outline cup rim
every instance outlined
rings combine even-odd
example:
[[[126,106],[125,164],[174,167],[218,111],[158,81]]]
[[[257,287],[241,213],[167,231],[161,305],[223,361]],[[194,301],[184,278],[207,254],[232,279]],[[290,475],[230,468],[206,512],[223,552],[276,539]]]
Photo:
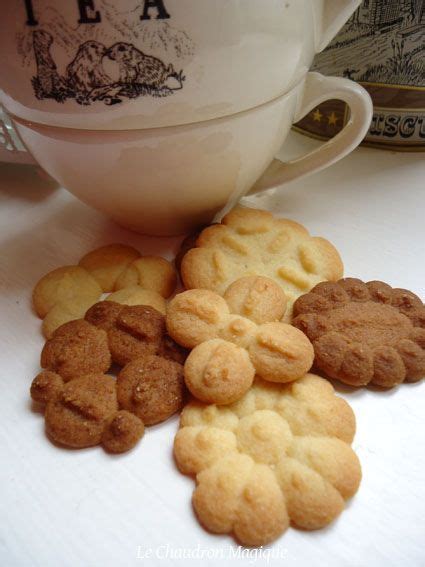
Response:
[[[230,114],[205,120],[189,122],[173,125],[131,129],[127,128],[123,129],[107,129],[99,128],[91,129],[52,125],[36,122],[22,118],[8,111],[3,107],[8,116],[16,123],[35,131],[42,133],[58,131],[77,132],[85,132],[92,135],[102,133],[106,135],[116,133],[127,133],[154,132],[187,128],[200,127],[207,124],[225,122],[245,115],[256,110],[269,107],[281,102],[286,98],[293,96],[297,90],[301,89],[307,78],[310,72],[309,70],[290,90],[280,94],[267,101],[253,107]]]

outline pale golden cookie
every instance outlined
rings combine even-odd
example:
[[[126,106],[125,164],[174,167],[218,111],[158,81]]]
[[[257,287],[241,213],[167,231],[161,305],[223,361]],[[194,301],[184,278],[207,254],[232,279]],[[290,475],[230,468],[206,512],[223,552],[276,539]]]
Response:
[[[96,280],[102,288],[103,292],[112,292],[118,278],[129,265],[135,260],[141,256],[137,250],[130,246],[118,243],[114,244],[106,245],[88,253],[80,260],[79,265],[88,271]]]
[[[194,348],[211,339],[220,339],[241,348],[245,349],[257,374],[266,380],[278,382],[289,382],[301,377],[311,368],[314,356],[312,344],[304,334],[290,325],[276,321],[259,325],[247,318],[231,314],[226,301],[219,295],[208,290],[197,289],[187,291],[177,295],[169,304],[166,320],[168,334],[179,344],[188,348]],[[214,403],[224,403],[226,389],[223,382],[223,398],[218,391],[218,387],[214,390],[216,397]],[[214,356],[212,354],[208,364],[215,368]],[[261,312],[261,293],[258,297],[258,312]],[[200,374],[196,379],[196,383],[200,383],[203,379]],[[203,364],[198,364],[196,368],[201,368]],[[265,295],[266,303],[269,298]]]
[[[214,339],[203,343],[193,349],[186,361],[184,368],[184,375],[186,384],[191,393],[200,400],[207,403],[230,404],[242,397],[252,385],[255,374],[255,369],[246,350],[226,341],[219,339]]]
[[[258,324],[275,321],[280,321],[283,317],[285,313],[287,302],[285,293],[281,287],[275,282],[269,278],[261,276],[248,276],[237,280],[227,288],[223,296],[229,306],[231,313],[238,314],[248,318]]]
[[[44,318],[48,313],[56,304],[61,303],[71,304],[76,301],[79,302],[85,301],[94,303],[101,297],[102,290],[97,282],[86,270],[79,266],[65,266],[56,269],[45,275],[36,285],[33,291],[33,303],[36,313],[40,318]]]
[[[321,237],[312,237],[303,226],[293,221],[274,217],[271,213],[260,210],[237,207],[224,217],[221,224],[208,227],[200,235],[197,240],[197,247],[188,251],[181,262],[181,275],[186,289],[205,288],[223,295],[229,285],[239,278],[253,275],[270,277],[281,286],[288,298],[288,307],[285,320],[290,320],[292,304],[301,295],[307,292],[320,282],[326,280],[336,281],[343,276],[343,264],[337,251],[331,243]]]
[[[319,529],[330,523],[343,511],[346,501],[356,493],[361,480],[361,468],[357,457],[350,446],[355,433],[355,417],[349,405],[336,395],[329,382],[310,373],[297,381],[286,385],[271,384],[258,379],[240,401],[225,407],[192,402],[182,412],[179,430],[174,441],[175,460],[182,473],[196,475],[197,486],[193,495],[193,504],[200,522],[213,533],[233,533],[242,544],[255,546],[266,545],[281,535],[291,523],[303,529]]]
[[[154,308],[165,315],[166,311],[166,301],[158,292],[143,288],[137,285],[122,289],[111,294],[106,297],[105,301],[112,301],[124,305],[134,306],[139,305],[146,305]]]
[[[177,275],[175,270],[171,263],[160,257],[146,256],[138,259],[131,263],[118,278],[115,285],[115,289],[118,290],[132,286],[138,285],[143,288],[155,291],[165,298],[168,298],[174,292],[177,282]]]
[[[42,326],[43,334],[47,339],[51,338],[55,330],[65,323],[78,319],[84,318],[86,311],[97,301],[89,300],[82,298],[77,297],[71,302],[59,302],[49,311],[43,320]]]

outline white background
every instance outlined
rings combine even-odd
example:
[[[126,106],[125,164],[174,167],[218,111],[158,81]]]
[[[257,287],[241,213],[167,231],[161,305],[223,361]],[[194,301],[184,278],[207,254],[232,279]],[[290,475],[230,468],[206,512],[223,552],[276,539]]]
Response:
[[[229,559],[230,551],[238,548],[230,536],[210,536],[196,522],[190,503],[194,482],[177,471],[172,458],[173,437],[177,427],[177,418],[147,430],[144,438],[134,451],[121,456],[109,456],[100,447],[76,451],[57,448],[44,435],[43,417],[32,409],[28,389],[37,370],[42,341],[40,322],[31,310],[30,296],[33,285],[46,272],[61,265],[76,263],[85,252],[103,244],[117,241],[130,243],[145,253],[158,253],[173,257],[181,239],[150,239],[125,231],[34,172],[30,166],[0,165],[0,225],[1,237],[0,284],[0,340],[2,361],[0,424],[0,565],[5,566],[166,566],[243,564],[237,558]],[[317,532],[305,532],[290,528],[270,549],[281,558],[271,558],[268,564],[282,566],[371,567],[425,566],[424,472],[425,468],[425,383],[403,386],[386,393],[365,389],[353,390],[336,384],[337,389],[352,405],[359,424],[354,446],[361,460],[364,478],[359,491],[340,518],[328,528]],[[346,159],[322,173],[286,186],[282,191],[249,199],[250,203],[304,223],[313,234],[328,237],[340,251],[346,266],[346,275],[385,281],[396,287],[406,287],[425,298],[425,154],[401,154],[361,148]],[[183,548],[197,552],[222,553],[225,558],[182,560],[171,556]],[[267,557],[245,559],[245,563],[267,565]],[[293,147],[310,143],[293,135]],[[151,559],[140,559],[145,554],[153,553]]]

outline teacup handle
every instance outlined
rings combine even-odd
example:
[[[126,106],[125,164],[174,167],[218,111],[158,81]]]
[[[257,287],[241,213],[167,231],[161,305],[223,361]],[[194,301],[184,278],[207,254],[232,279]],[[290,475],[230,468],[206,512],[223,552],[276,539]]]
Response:
[[[358,84],[350,80],[336,77],[326,77],[318,73],[310,72],[307,77],[303,95],[294,119],[294,123],[298,122],[317,106],[327,100],[343,100],[350,108],[350,118],[344,128],[334,137],[316,149],[299,158],[286,162],[275,158],[267,170],[248,193],[252,194],[267,190],[314,172],[319,171],[343,158],[359,145],[367,133],[371,122],[373,111],[372,101],[366,90]]]

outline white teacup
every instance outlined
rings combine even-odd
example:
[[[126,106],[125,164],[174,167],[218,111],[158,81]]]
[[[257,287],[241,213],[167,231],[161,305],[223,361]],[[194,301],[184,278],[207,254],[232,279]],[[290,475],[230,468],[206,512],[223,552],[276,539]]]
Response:
[[[322,50],[359,4],[361,0],[2,0],[0,27],[0,101],[11,114],[23,119],[43,124],[72,128],[116,130],[150,128],[198,122],[231,115],[263,104],[288,92],[305,77],[315,54]]]
[[[88,131],[39,125],[18,119],[15,123],[23,140],[42,167],[81,200],[107,214],[119,223],[139,232],[156,235],[182,234],[199,225],[206,223],[227,204],[234,202],[248,192],[265,171],[282,145],[292,125],[320,103],[330,99],[341,99],[351,107],[351,118],[346,127],[334,138],[306,156],[285,164],[276,160],[255,187],[254,191],[266,189],[320,169],[338,160],[360,143],[368,128],[372,114],[371,98],[362,87],[346,79],[326,77],[316,73],[310,73],[290,92],[256,108],[238,113],[228,117],[186,125],[151,129],[118,131]]]

